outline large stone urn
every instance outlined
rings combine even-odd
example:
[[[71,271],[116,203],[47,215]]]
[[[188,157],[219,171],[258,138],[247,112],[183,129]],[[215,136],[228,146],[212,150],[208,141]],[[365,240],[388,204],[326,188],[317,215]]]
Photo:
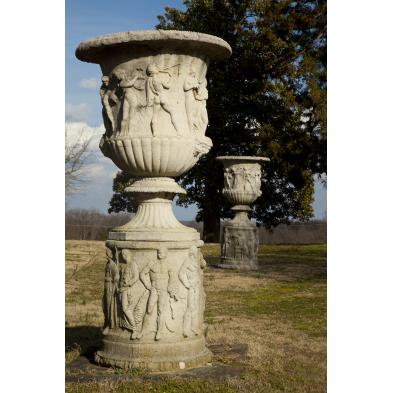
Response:
[[[107,243],[107,261],[105,277],[104,311],[105,319],[103,346],[94,357],[99,364],[124,368],[141,368],[157,371],[182,369],[205,364],[210,358],[210,352],[205,345],[203,316],[205,303],[203,284],[203,269],[206,265],[200,250],[202,242],[197,231],[181,224],[175,217],[172,210],[172,201],[175,194],[186,193],[173,179],[189,170],[212,146],[212,142],[205,134],[208,121],[206,106],[208,95],[206,76],[208,64],[228,58],[232,52],[230,46],[220,38],[195,32],[157,30],[113,34],[82,42],[75,51],[79,60],[100,64],[103,74],[100,92],[103,117],[106,130],[100,142],[101,151],[121,169],[134,177],[126,190],[135,194],[139,203],[137,212],[130,222],[111,231]]]
[[[221,238],[221,267],[243,270],[256,270],[258,267],[258,249],[259,241],[258,230],[255,223],[251,222],[248,216],[248,212],[252,210],[248,205],[254,202],[262,193],[260,189],[261,185],[261,167],[260,163],[264,161],[269,161],[269,158],[263,157],[237,156],[221,156],[216,159],[222,162],[224,167],[224,187],[222,191],[224,196],[234,205],[231,209],[235,212],[235,217],[223,225],[223,230]]]

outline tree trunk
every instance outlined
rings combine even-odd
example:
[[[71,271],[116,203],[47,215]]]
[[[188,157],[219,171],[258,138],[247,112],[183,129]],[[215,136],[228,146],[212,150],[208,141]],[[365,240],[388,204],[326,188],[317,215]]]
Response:
[[[203,241],[207,243],[220,243],[220,220],[219,209],[205,209],[203,213]]]

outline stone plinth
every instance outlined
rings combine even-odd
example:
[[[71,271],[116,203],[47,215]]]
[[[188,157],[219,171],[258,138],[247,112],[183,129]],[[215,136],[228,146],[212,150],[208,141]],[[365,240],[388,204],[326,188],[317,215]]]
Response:
[[[256,270],[258,267],[258,247],[259,241],[258,234],[258,230],[255,224],[246,222],[238,225],[233,225],[231,221],[224,224],[221,242],[221,262],[220,267],[247,270]]]
[[[108,261],[106,279],[107,293],[110,297],[105,304],[110,305],[105,313],[108,317],[104,331],[105,336],[102,349],[96,353],[95,359],[99,364],[120,367],[125,369],[138,368],[154,371],[166,371],[192,367],[204,364],[210,360],[210,353],[206,348],[205,343],[203,317],[205,301],[205,293],[203,287],[203,270],[205,262],[199,250],[202,244],[197,235],[190,232],[187,240],[180,241],[160,236],[153,240],[151,234],[149,240],[140,240],[141,232],[137,233],[136,239],[132,239],[132,232],[128,232],[128,240],[111,240],[119,235],[117,231],[111,234],[106,244],[109,250],[114,250],[116,255]],[[110,264],[116,269],[113,273],[110,268]]]
[[[111,231],[107,243],[107,263],[105,277],[105,293],[103,301],[105,320],[103,346],[94,356],[98,364],[128,369],[137,367],[154,371],[168,371],[204,365],[211,356],[205,344],[203,270],[206,264],[200,250],[203,243],[196,230],[182,225],[173,214],[172,203],[174,196],[186,192],[171,178],[181,175],[193,167],[201,157],[211,149],[213,143],[205,134],[208,123],[206,104],[208,97],[206,74],[209,62],[223,60],[231,55],[229,44],[217,37],[193,32],[169,31],[146,31],[113,34],[80,43],[75,55],[81,60],[100,64],[103,74],[100,92],[103,117],[106,130],[100,142],[100,150],[122,170],[134,178],[126,191],[134,193],[138,202],[137,213],[130,222]]]
[[[235,205],[232,209],[235,213],[235,217],[223,225],[223,230],[221,240],[221,262],[220,267],[244,270],[256,270],[258,267],[258,249],[259,241],[258,230],[255,223],[251,222],[247,214],[251,210],[248,205],[252,203],[262,194],[260,189],[261,185],[261,161],[270,161],[265,157],[231,156],[223,156],[216,158],[224,164],[224,185],[223,194],[229,201]]]

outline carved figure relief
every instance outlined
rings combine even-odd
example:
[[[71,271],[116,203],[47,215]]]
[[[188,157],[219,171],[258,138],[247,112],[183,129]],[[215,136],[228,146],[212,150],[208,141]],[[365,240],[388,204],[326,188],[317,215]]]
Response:
[[[224,228],[224,238],[222,250],[222,255],[227,256],[229,256],[230,252],[230,240],[227,232]]]
[[[140,273],[140,278],[142,282],[149,291],[149,295],[146,313],[141,331],[135,338],[141,338],[145,332],[146,323],[146,319],[152,316],[155,307],[157,311],[157,327],[155,336],[155,340],[160,340],[165,333],[165,326],[169,331],[174,332],[169,323],[167,318],[175,319],[174,311],[171,302],[178,300],[176,287],[174,279],[174,275],[168,264],[167,257],[167,250],[164,248],[160,248],[157,252],[157,260],[149,263]]]
[[[234,170],[233,171],[233,181],[232,185],[235,190],[242,188],[243,182],[244,172],[244,168],[239,168]]]
[[[247,256],[245,241],[244,237],[241,232],[238,234],[234,235],[234,246],[235,244],[234,250],[235,250],[234,254],[235,259],[245,259]]]
[[[199,82],[196,76],[195,70],[192,67],[188,75],[185,79],[183,89],[185,93],[185,105],[188,121],[190,132],[197,129],[196,119],[197,115],[197,108],[195,104],[196,100],[196,94],[199,84]]]
[[[111,80],[109,77],[104,75],[102,78],[102,84],[100,90],[100,95],[103,108],[102,109],[102,114],[105,127],[108,135],[112,135],[116,130],[116,125],[115,118],[113,110],[113,106],[117,104],[119,100],[114,89],[113,91],[110,86]]]
[[[106,131],[100,141],[100,149],[105,156],[112,159],[120,169],[140,177],[147,175],[153,172],[176,174],[180,173],[210,151],[213,145],[211,139],[205,136],[208,121],[206,109],[206,101],[208,96],[206,76],[206,68],[200,58],[194,61],[191,68],[180,55],[172,59],[165,52],[152,62],[151,58],[132,59],[112,69],[111,73],[104,77],[100,92],[101,96],[103,117]],[[178,137],[178,143],[170,142],[173,137]],[[168,156],[175,158],[168,161]]]
[[[199,251],[198,250],[199,258],[199,264],[201,269],[200,274],[201,283],[200,285],[200,289],[199,312],[199,326],[203,326],[204,313],[205,307],[206,294],[204,288],[204,270],[207,265],[207,264],[201,252]]]
[[[248,169],[250,168],[240,167],[234,169],[232,168],[226,168],[224,174],[224,189],[231,189],[245,193],[249,193],[260,194],[261,180],[261,174],[259,170],[255,171]]]
[[[172,73],[168,70],[178,66],[173,66],[166,69],[162,70],[154,63],[148,65],[146,72],[147,74],[146,89],[147,105],[153,108],[153,116],[151,122],[151,127],[153,136],[157,136],[157,130],[159,126],[159,121],[158,116],[161,109],[162,109],[170,115],[172,124],[178,136],[182,136],[181,127],[181,121],[179,120],[175,105],[169,93],[172,83]]]
[[[222,256],[225,256],[227,258],[232,258],[241,260],[254,259],[257,257],[258,249],[258,236],[256,228],[252,230],[236,229],[229,230],[228,228],[224,228],[224,232],[222,242]]]
[[[129,132],[129,123],[133,120],[135,120],[135,115],[138,105],[138,101],[137,90],[141,91],[144,90],[145,83],[146,79],[143,74],[143,68],[136,68],[129,79],[124,72],[119,75],[119,86],[123,92],[122,111],[122,115],[120,131],[120,136],[126,136]]]
[[[105,285],[103,303],[105,321],[103,335],[108,334],[109,329],[118,328],[125,329],[131,332],[131,340],[140,339],[155,326],[155,340],[159,340],[168,332],[173,333],[177,327],[182,326],[182,333],[184,337],[201,334],[201,329],[205,304],[205,295],[203,287],[203,270],[206,266],[206,262],[196,246],[192,246],[187,256],[178,270],[174,271],[167,258],[167,251],[164,247],[157,250],[157,259],[148,263],[140,272],[134,253],[128,249],[122,249],[118,258],[118,251],[107,247],[107,263],[105,271]],[[183,292],[179,292],[179,282],[184,286]]]
[[[244,182],[243,186],[244,188],[244,192],[248,193],[252,193],[259,194],[260,192],[260,185],[261,187],[260,178],[260,172],[250,172],[246,170],[245,170],[243,174],[244,178]]]
[[[199,313],[198,306],[200,301],[201,279],[201,275],[200,271],[201,267],[201,262],[198,257],[198,251],[197,247],[193,246],[190,249],[189,254],[183,263],[179,271],[178,276],[180,281],[187,290],[187,296],[186,303],[187,307],[183,319],[183,337],[190,337],[193,332],[196,336],[200,334],[199,325]]]
[[[118,306],[117,303],[117,294],[119,282],[119,275],[118,262],[114,260],[113,252],[108,246],[106,249],[106,254],[107,262],[105,270],[105,279],[104,292],[103,303],[104,321],[104,325],[103,334],[106,335],[110,329],[117,327],[118,314],[117,311]]]
[[[259,191],[257,192],[260,193],[261,183],[261,173],[260,171],[256,171],[255,173],[254,171],[254,179],[255,189]]]
[[[120,325],[121,327],[132,331],[131,339],[135,339],[140,332],[146,303],[146,291],[140,281],[138,266],[131,251],[123,248],[121,255],[124,262],[121,266],[120,276],[119,295],[120,305],[121,303],[122,316],[120,319]]]
[[[193,67],[191,66],[189,73],[185,79],[183,89],[185,93],[185,104],[189,127],[190,131],[193,131],[200,136],[204,136],[208,122],[208,119],[206,107],[206,100],[208,99],[207,82],[205,78],[199,80]]]
[[[195,98],[198,102],[197,113],[197,128],[200,134],[204,135],[208,124],[208,116],[206,106],[206,101],[208,98],[207,81],[204,77],[198,84],[196,92]]]
[[[224,173],[224,188],[231,189],[233,186],[234,176],[233,171],[229,168],[227,168]]]

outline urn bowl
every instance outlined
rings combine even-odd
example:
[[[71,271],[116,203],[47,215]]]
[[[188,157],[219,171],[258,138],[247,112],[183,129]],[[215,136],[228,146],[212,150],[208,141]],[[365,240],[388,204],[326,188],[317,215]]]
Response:
[[[208,123],[206,104],[208,95],[206,75],[208,64],[229,58],[232,48],[223,40],[214,36],[194,32],[165,30],[118,33],[99,37],[81,43],[76,50],[76,55],[80,60],[100,64],[103,76],[100,91],[103,119],[106,131],[101,140],[100,147],[103,153],[108,157],[123,171],[138,177],[171,177],[181,175],[194,166],[200,157],[208,152],[212,146],[212,142],[205,134]]]
[[[261,169],[260,162],[265,161],[269,161],[269,158],[263,157],[241,156],[221,156],[216,159],[222,162],[224,167],[224,183],[223,194],[233,205],[248,205],[254,202],[262,193],[260,189],[261,185]]]

